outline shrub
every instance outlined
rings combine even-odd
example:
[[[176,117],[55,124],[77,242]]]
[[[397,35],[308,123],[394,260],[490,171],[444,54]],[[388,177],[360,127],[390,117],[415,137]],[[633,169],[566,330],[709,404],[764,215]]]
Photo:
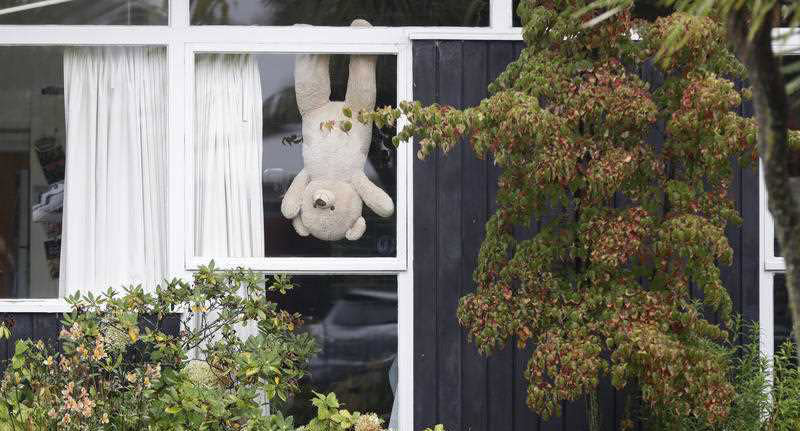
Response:
[[[711,425],[695,417],[675,414],[667,410],[648,410],[643,418],[646,429],[653,431],[793,431],[800,429],[800,371],[796,364],[794,343],[786,341],[774,355],[772,368],[773,372],[770,377],[770,364],[767,358],[760,352],[758,327],[752,327],[744,336],[744,344],[740,345],[733,344],[723,348],[731,363],[729,379],[735,389],[729,415],[719,423]]]
[[[59,348],[30,340],[18,341],[14,355],[0,383],[0,431],[134,431],[198,431],[203,430],[286,431],[300,429],[311,431],[380,431],[384,426],[376,415],[348,411],[340,406],[334,394],[316,394],[312,401],[318,414],[308,425],[296,427],[292,418],[278,412],[264,414],[268,404],[279,404],[298,391],[300,379],[308,373],[307,362],[318,351],[311,335],[295,332],[302,323],[300,316],[279,310],[276,304],[267,300],[266,291],[285,293],[294,287],[287,276],[276,276],[266,283],[263,276],[246,270],[217,271],[212,263],[195,273],[193,284],[175,279],[149,294],[141,287],[128,287],[120,297],[112,290],[100,295],[76,294],[68,298],[73,310],[64,316]],[[166,331],[159,325],[168,315],[183,312],[177,334]],[[248,325],[257,326],[257,334],[243,339],[236,331]]]

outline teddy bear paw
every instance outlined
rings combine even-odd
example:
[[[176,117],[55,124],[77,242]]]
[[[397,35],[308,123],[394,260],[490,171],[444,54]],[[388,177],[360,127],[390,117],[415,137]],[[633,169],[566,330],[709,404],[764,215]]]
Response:
[[[345,236],[348,240],[353,241],[357,240],[361,238],[365,232],[366,228],[366,223],[364,217],[359,217],[353,225],[345,234]]]
[[[305,237],[309,236],[310,232],[307,227],[303,224],[301,217],[298,216],[293,219],[292,218],[292,223],[295,230],[299,235]]]

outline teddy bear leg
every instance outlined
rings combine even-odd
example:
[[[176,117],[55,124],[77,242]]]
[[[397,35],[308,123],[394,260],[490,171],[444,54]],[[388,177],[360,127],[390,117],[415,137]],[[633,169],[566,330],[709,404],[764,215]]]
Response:
[[[298,216],[291,220],[294,228],[299,235],[305,237],[309,235],[310,233],[308,229],[303,223],[300,216]]]
[[[284,196],[281,203],[281,212],[286,219],[295,219],[299,215],[302,199],[302,195],[309,181],[309,176],[305,169],[302,169],[293,180],[290,186]]]
[[[350,229],[346,232],[345,236],[348,240],[353,241],[357,240],[361,238],[365,232],[366,228],[366,223],[364,217],[359,217]]]

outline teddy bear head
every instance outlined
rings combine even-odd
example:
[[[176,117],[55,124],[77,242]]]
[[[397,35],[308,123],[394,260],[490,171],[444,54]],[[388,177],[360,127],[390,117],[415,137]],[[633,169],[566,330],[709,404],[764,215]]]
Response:
[[[332,241],[340,240],[346,237],[347,232],[356,224],[362,213],[362,200],[354,189],[353,185],[345,181],[331,180],[315,180],[309,182],[302,195],[301,214],[302,223],[314,237],[325,240]]]

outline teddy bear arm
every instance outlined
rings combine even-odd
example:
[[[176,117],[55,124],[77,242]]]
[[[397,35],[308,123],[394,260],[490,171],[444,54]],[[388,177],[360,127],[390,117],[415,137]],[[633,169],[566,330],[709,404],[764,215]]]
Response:
[[[361,238],[365,232],[366,228],[366,223],[364,217],[359,217],[354,223],[352,227],[345,232],[345,236],[348,240],[353,241],[357,240]]]
[[[305,169],[302,169],[295,177],[283,198],[281,205],[281,212],[286,219],[293,219],[298,216],[301,206],[303,193],[309,181],[309,176]]]
[[[292,224],[296,232],[301,236],[305,237],[309,236],[310,232],[303,222],[300,216],[298,216],[293,219],[292,220]]]
[[[354,188],[365,204],[381,217],[388,217],[392,215],[394,211],[394,206],[391,197],[384,191],[367,178],[365,174],[361,172],[354,177],[352,181]]]

